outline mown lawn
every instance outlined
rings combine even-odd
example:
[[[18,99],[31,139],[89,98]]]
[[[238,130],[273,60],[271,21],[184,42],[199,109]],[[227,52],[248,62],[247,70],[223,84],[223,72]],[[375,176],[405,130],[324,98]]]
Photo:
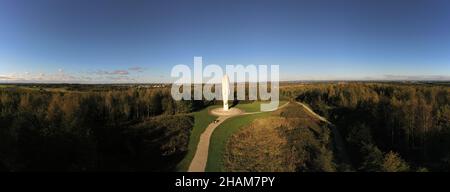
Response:
[[[270,103],[266,101],[255,101],[251,103],[247,103],[241,104],[236,105],[237,108],[244,110],[244,111],[249,113],[256,112],[260,112],[260,104],[265,103]],[[280,107],[288,101],[280,101],[279,104]]]
[[[194,125],[190,135],[188,147],[188,151],[186,155],[183,159],[177,166],[177,171],[183,172],[188,170],[190,164],[195,154],[198,142],[199,142],[200,136],[211,122],[213,121],[218,117],[213,116],[208,113],[209,110],[213,108],[219,107],[218,105],[214,105],[208,107],[204,109],[193,113],[193,115],[195,119]]]
[[[245,111],[246,112],[259,112],[260,110],[260,103],[262,102],[258,101],[254,101],[256,102],[249,103],[239,104],[234,107],[236,107]]]

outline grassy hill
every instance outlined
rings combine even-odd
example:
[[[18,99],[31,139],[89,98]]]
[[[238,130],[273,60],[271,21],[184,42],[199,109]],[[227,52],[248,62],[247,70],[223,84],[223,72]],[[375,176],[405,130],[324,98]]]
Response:
[[[333,155],[331,151],[330,131],[326,126],[318,122],[315,118],[311,117],[304,111],[302,107],[296,104],[288,104],[288,106],[273,112],[268,112],[252,114],[235,117],[226,121],[219,126],[212,135],[206,171],[312,171],[317,169],[319,171],[334,171]],[[239,105],[236,107],[247,109],[256,109],[260,103],[254,101],[254,103]]]
[[[331,136],[330,131],[326,125],[319,122],[314,118],[307,114],[302,107],[294,103],[290,103],[285,107],[269,114],[262,118],[256,118],[249,124],[233,134],[227,142],[220,166],[222,171],[279,171],[283,172],[302,171],[335,171],[335,166],[333,154],[331,148]]]

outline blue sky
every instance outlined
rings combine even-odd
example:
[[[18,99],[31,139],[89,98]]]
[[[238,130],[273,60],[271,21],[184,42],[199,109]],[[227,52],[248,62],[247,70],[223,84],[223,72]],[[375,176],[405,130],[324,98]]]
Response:
[[[229,64],[280,64],[281,80],[380,79],[450,79],[450,1],[442,0],[356,0],[352,1],[324,0],[295,1],[235,0],[221,1],[127,0],[0,0],[0,81],[83,82],[167,82],[173,66],[179,64],[192,65],[194,56],[202,56],[205,64],[218,64],[223,66]]]

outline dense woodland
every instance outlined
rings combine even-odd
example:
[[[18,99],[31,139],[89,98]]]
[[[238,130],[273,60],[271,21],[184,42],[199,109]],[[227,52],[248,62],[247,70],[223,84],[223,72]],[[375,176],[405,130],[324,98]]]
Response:
[[[421,84],[351,83],[336,83],[332,84],[313,84],[284,90],[283,94],[293,96],[298,100],[307,103],[317,112],[328,118],[331,122],[335,124],[346,141],[347,150],[351,158],[354,169],[364,171],[450,171],[450,87],[443,85],[442,86]]]
[[[11,171],[37,171],[41,170],[58,171],[154,171],[165,171],[172,170],[177,161],[181,158],[186,151],[190,133],[194,120],[188,113],[203,106],[203,102],[182,101],[176,102],[170,97],[170,90],[163,88],[156,89],[148,88],[121,88],[117,89],[88,91],[47,90],[40,88],[6,87],[0,89],[0,169]]]
[[[191,112],[201,109],[210,104],[205,101],[174,101],[170,95],[170,88],[162,87],[73,85],[31,86],[0,86],[0,171],[173,171],[175,166],[185,155],[194,120]],[[445,84],[379,83],[358,83],[339,83],[281,84],[280,97],[284,99],[296,99],[307,104],[318,113],[326,117],[339,131],[344,141],[351,165],[331,165],[330,160],[331,154],[325,151],[317,156],[325,159],[304,159],[305,164],[295,164],[294,169],[298,171],[353,171],[450,171],[450,88]],[[291,143],[302,149],[306,146],[324,146],[323,142],[304,131],[294,127],[290,133],[279,132],[283,138],[293,142],[304,141],[303,135],[309,137],[308,143]],[[328,162],[321,167],[314,166],[314,162]],[[295,119],[292,115],[279,114],[280,117]]]

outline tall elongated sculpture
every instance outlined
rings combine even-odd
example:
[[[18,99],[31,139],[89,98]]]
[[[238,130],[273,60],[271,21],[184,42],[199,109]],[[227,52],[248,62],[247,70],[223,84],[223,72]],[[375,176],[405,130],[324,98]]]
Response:
[[[229,110],[228,101],[228,97],[230,92],[229,85],[229,79],[227,75],[224,75],[222,79],[222,93],[223,105],[223,109],[224,111],[228,111]]]

